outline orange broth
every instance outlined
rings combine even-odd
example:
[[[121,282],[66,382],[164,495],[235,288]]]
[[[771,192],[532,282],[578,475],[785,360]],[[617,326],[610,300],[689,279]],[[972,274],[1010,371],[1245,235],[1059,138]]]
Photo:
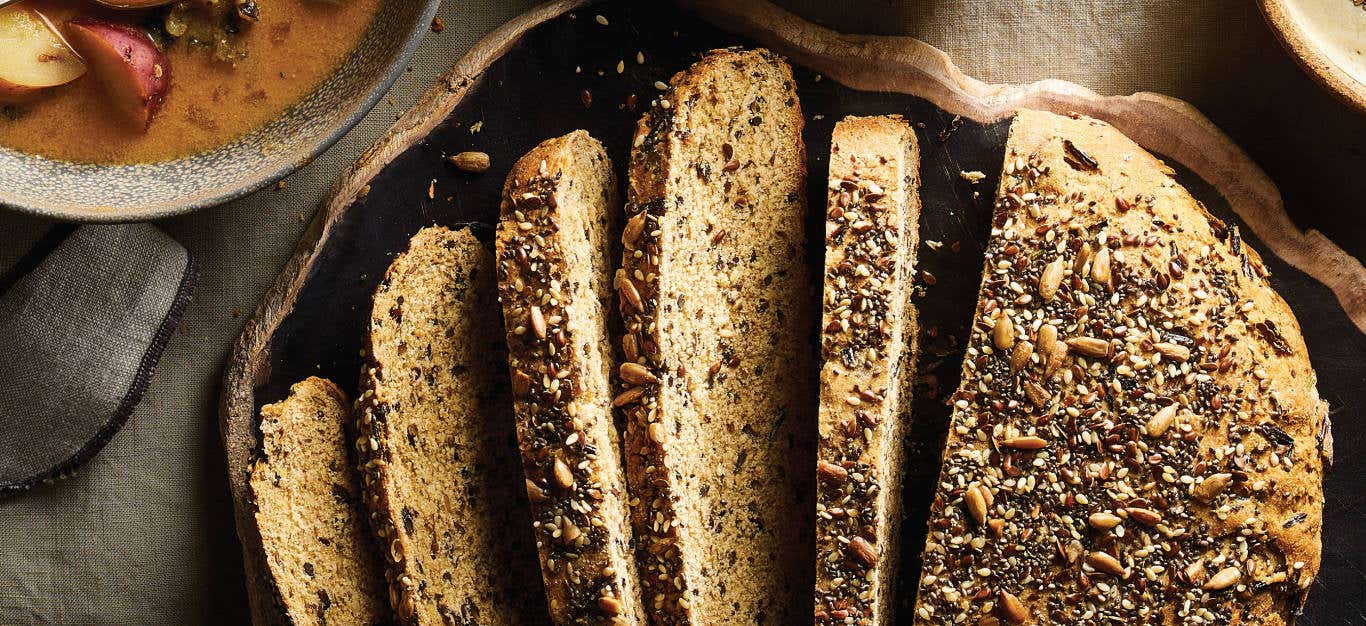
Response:
[[[89,72],[74,82],[50,90],[36,99],[9,107],[10,116],[0,115],[0,146],[60,160],[99,163],[131,163],[163,161],[201,152],[230,141],[267,123],[303,98],[328,76],[357,44],[376,11],[380,0],[348,0],[335,4],[322,0],[261,0],[259,21],[243,28],[243,42],[248,57],[233,64],[215,60],[210,49],[190,44],[187,38],[174,39],[165,51],[171,68],[171,84],[163,105],[146,132],[138,130],[115,110]],[[75,17],[94,16],[138,23],[137,13],[103,10],[92,2],[77,0],[29,0],[27,4],[48,16],[57,25]]]

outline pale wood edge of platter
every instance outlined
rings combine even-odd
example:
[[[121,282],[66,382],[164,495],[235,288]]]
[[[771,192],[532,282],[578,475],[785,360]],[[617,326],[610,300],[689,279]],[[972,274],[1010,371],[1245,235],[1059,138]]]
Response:
[[[1345,103],[1366,114],[1366,85],[1351,76],[1321,50],[1322,45],[1311,36],[1298,21],[1293,18],[1285,0],[1259,0],[1258,4],[1272,31],[1287,49],[1296,62],[1313,78]]]
[[[1106,97],[1068,81],[1046,80],[1024,85],[991,85],[963,74],[945,53],[915,38],[843,34],[812,24],[763,0],[682,0],[683,4],[722,29],[753,38],[806,67],[854,89],[905,93],[924,98],[948,112],[981,122],[1001,121],[1021,107],[1081,114],[1105,120],[1148,149],[1180,163],[1213,185],[1270,251],[1331,288],[1356,327],[1366,332],[1366,267],[1316,231],[1300,231],[1287,216],[1278,189],[1251,159],[1203,115],[1181,100],[1150,93]],[[468,52],[339,179],[301,237],[300,243],[236,340],[225,371],[219,419],[254,623],[275,623],[274,593],[269,587],[260,540],[246,486],[247,468],[257,444],[254,388],[269,376],[270,338],[289,312],[332,225],[367,189],[369,182],[393,159],[428,135],[461,101],[482,72],[534,27],[588,3],[592,0],[557,0],[540,5],[489,34]]]

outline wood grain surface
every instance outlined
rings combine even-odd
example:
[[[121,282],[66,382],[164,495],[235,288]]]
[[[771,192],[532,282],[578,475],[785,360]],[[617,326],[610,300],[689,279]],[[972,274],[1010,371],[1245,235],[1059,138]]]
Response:
[[[1294,0],[1259,0],[1258,5],[1275,33],[1300,66],[1316,80],[1345,102],[1366,114],[1366,84],[1349,74],[1347,70],[1329,57],[1328,48],[1335,46],[1335,42],[1322,40],[1296,18],[1295,9],[1291,6]],[[1344,12],[1358,10],[1348,5],[1355,0],[1342,0],[1340,10]],[[1312,5],[1315,0],[1306,0]],[[1343,38],[1350,36],[1344,33]]]
[[[798,90],[806,113],[810,206],[823,206],[825,160],[834,123],[845,115],[899,113],[916,123],[923,154],[922,294],[917,300],[925,333],[920,368],[926,380],[917,394],[905,488],[904,569],[899,603],[911,604],[928,500],[935,480],[948,412],[942,400],[955,387],[980,275],[980,263],[1011,110],[1024,106],[1064,113],[1076,111],[1107,120],[1151,150],[1170,159],[1182,183],[1217,215],[1243,227],[1249,243],[1266,254],[1274,285],[1290,302],[1303,324],[1323,396],[1340,412],[1334,429],[1341,459],[1326,484],[1325,561],[1302,624],[1339,624],[1352,605],[1334,599],[1366,586],[1366,577],[1353,563],[1366,553],[1366,518],[1355,482],[1366,476],[1366,463],[1351,452],[1366,449],[1366,428],[1357,423],[1354,391],[1365,379],[1366,269],[1316,232],[1302,233],[1289,221],[1275,186],[1245,154],[1198,112],[1179,101],[1153,94],[1106,98],[1071,83],[1047,81],[1026,85],[989,85],[962,74],[943,53],[915,39],[846,35],[819,28],[760,0],[697,0],[687,10],[642,8],[628,2],[552,2],[496,30],[468,54],[341,179],[236,344],[225,375],[220,423],[255,617],[270,596],[259,589],[259,541],[244,488],[247,464],[259,443],[255,416],[261,405],[282,398],[291,383],[312,374],[328,376],[350,391],[355,387],[371,293],[394,255],[421,226],[494,222],[502,181],[515,159],[542,139],[583,127],[604,143],[622,176],[635,121],[657,92],[654,87],[711,47],[764,44],[788,55],[797,67]],[[445,162],[444,156],[466,150],[485,151],[494,164],[486,175],[463,175]],[[821,211],[809,212],[808,241],[823,241]],[[819,272],[822,250],[813,245],[806,260]],[[974,185],[959,174],[976,170],[986,177]]]

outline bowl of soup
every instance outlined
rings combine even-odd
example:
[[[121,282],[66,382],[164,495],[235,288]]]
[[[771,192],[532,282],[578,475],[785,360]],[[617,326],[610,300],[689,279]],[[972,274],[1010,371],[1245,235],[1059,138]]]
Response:
[[[25,0],[0,8],[0,205],[63,220],[91,222],[141,221],[176,215],[225,202],[272,184],[317,156],[357,123],[399,76],[431,21],[440,0]]]

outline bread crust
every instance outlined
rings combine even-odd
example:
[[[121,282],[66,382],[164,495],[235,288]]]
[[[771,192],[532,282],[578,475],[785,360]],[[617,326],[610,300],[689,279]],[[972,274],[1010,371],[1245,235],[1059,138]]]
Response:
[[[918,234],[919,202],[918,146],[913,129],[898,116],[847,117],[834,127],[829,167],[820,397],[819,436],[815,471],[817,482],[815,624],[891,624],[898,551],[896,543],[901,513],[901,477],[904,458],[903,434],[908,427],[918,341],[915,309],[910,299]]]
[[[1174,172],[1107,124],[1093,119],[1022,110],[1011,126],[984,279],[931,516],[915,619],[920,625],[985,619],[1008,623],[1203,623],[1277,625],[1291,623],[1319,567],[1326,413],[1296,320],[1269,284],[1261,258],[1242,241],[1237,227],[1220,222],[1173,180]]]
[[[524,521],[529,514],[520,490],[520,473],[501,341],[493,257],[470,231],[428,227],[414,235],[407,250],[393,261],[376,291],[368,332],[367,361],[356,406],[356,446],[372,527],[385,558],[390,603],[400,623],[415,626],[455,624],[514,625],[546,622],[545,601],[535,574],[535,549]]]
[[[612,357],[608,331],[611,297],[611,235],[619,221],[620,203],[611,164],[601,144],[582,130],[543,142],[516,162],[504,187],[497,237],[499,289],[506,325],[518,431],[545,587],[552,617],[559,624],[644,624],[635,565],[619,436],[612,415],[610,377]]]
[[[616,276],[624,329],[617,404],[626,424],[627,462],[644,597],[654,624],[792,623],[810,616],[812,491],[810,467],[814,446],[814,360],[809,340],[816,328],[804,255],[805,148],[800,136],[804,124],[789,66],[769,51],[727,49],[708,52],[688,70],[679,73],[640,121],[633,142],[622,270]]]

